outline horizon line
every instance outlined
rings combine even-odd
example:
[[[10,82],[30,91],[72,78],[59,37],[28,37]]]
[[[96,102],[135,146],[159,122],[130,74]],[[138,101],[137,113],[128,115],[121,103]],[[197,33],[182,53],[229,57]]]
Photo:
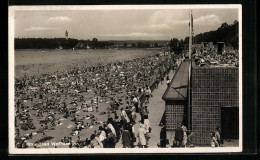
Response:
[[[98,41],[169,41],[172,39],[157,39],[153,40],[143,39],[136,39],[132,40],[134,39],[129,40],[123,39],[122,40],[116,39],[106,40],[98,39]],[[55,37],[51,38],[41,37],[14,37],[14,39],[34,39],[32,38],[37,39],[56,39],[54,38],[59,39],[67,39],[64,37]],[[87,39],[71,38],[67,38],[70,39],[84,40],[88,40],[92,41],[91,39]],[[183,38],[179,39],[179,40],[183,39],[184,40]]]

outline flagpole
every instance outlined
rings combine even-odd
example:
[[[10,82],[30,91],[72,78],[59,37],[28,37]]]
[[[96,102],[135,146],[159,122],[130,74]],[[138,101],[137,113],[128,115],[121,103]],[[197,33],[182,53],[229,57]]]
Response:
[[[192,36],[193,32],[192,34],[193,31],[192,26],[193,28],[193,23],[192,10],[190,10],[189,19],[190,19],[189,28],[189,80],[187,81],[189,81],[188,85],[189,83],[188,90],[188,129],[191,129],[191,65],[192,61],[191,58],[192,40]]]
[[[190,9],[189,20],[189,60],[191,60],[191,52],[192,38],[192,28],[191,30],[192,26],[192,22],[191,18],[192,12]]]

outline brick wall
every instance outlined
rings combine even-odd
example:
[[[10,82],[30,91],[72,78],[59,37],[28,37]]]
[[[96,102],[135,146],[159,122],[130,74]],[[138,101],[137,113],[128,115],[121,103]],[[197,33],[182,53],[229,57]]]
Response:
[[[221,127],[221,108],[219,107],[226,106],[232,106],[239,107],[239,102],[238,85],[239,79],[238,72],[239,74],[238,68],[222,68],[218,67],[214,68],[204,67],[194,67],[192,70],[192,128],[194,135],[193,140],[195,144],[206,145],[210,145],[210,132],[214,131],[217,126]]]
[[[182,122],[183,121],[184,109],[184,104],[166,104],[165,115],[165,122],[167,123],[165,123],[167,131],[172,131],[176,129],[177,128],[177,124]]]

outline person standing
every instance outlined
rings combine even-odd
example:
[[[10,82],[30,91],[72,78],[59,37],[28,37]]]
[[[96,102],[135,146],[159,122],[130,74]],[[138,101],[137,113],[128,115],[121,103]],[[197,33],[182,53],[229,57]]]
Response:
[[[169,87],[171,82],[171,80],[167,80],[167,87]]]
[[[160,146],[161,148],[165,148],[166,146],[166,136],[167,138],[166,133],[166,128],[164,124],[162,122],[161,124],[160,127],[161,125],[160,138]]]
[[[219,147],[219,142],[218,144],[217,139],[214,132],[211,132],[211,147],[216,148],[214,147]]]
[[[193,134],[192,130],[188,130],[187,133],[187,141],[186,145],[188,145],[190,147],[194,147],[194,145],[192,143]]]
[[[135,109],[137,109],[133,106],[131,109],[131,115],[133,122],[131,123],[135,124],[136,122],[137,117]]]
[[[125,111],[127,115],[128,119],[129,117],[130,122],[134,122],[133,121],[131,113],[131,110],[129,110],[133,107],[131,106],[128,107],[128,105],[125,109]]]
[[[118,141],[120,138],[120,127],[119,127],[117,122],[115,120],[114,121],[112,117],[108,118],[109,125],[110,124],[111,124],[115,130],[116,136]],[[111,128],[112,132],[113,132],[113,131]]]
[[[140,106],[139,111],[141,119],[143,119],[143,113],[144,107],[143,103],[140,103]]]
[[[156,80],[156,89],[158,89],[159,83],[159,77],[157,77]]]
[[[145,91],[146,101],[148,103],[149,103],[149,99],[151,95],[151,91],[149,87],[147,86]]]
[[[99,112],[98,108],[99,110],[99,108],[98,104],[95,104],[96,110],[96,112]]]
[[[107,136],[107,140],[106,147],[109,148],[115,148],[116,142],[117,140],[115,134],[113,134],[110,128],[107,129],[108,133]]]
[[[139,113],[139,111],[138,104],[139,106],[138,101],[138,97],[135,95],[133,99],[133,103],[136,109],[136,112]]]
[[[142,111],[143,118],[142,116],[142,118],[143,120],[148,119],[149,111],[148,106],[146,104]]]
[[[184,133],[183,134],[183,129],[181,127],[181,123],[178,123],[178,126],[175,131],[175,138],[174,138],[176,142],[177,147],[181,147],[183,139]]]
[[[217,141],[220,146],[223,144],[223,143],[221,135],[221,130],[218,126],[215,131],[215,136]]]
[[[122,106],[121,111],[121,120],[125,122],[125,123],[129,123],[130,121],[130,119],[128,117],[126,112]]]
[[[166,78],[167,81],[170,80],[169,75],[167,75]]]
[[[187,127],[184,125],[181,126],[181,127],[183,130],[183,139],[182,144],[185,148],[186,147],[187,141]]]
[[[106,134],[102,126],[99,126],[99,133],[100,131],[99,138],[100,140],[103,145],[104,149],[105,147]]]
[[[110,103],[110,110],[113,112],[115,109],[115,103],[113,98],[111,98]]]
[[[127,128],[126,126],[128,124],[125,124],[124,126],[123,124],[122,136],[122,140],[123,148],[131,148],[131,137],[130,133]]]
[[[113,126],[109,120],[107,123],[107,126],[116,137],[116,131],[114,127]]]
[[[144,125],[147,132],[147,137],[149,132],[150,133],[151,132],[150,123],[150,122],[148,118],[149,112],[148,106],[146,104],[144,111],[143,116],[144,114],[143,121]]]
[[[126,129],[129,131],[131,139],[130,137],[130,144],[131,148],[134,148],[134,142],[136,142],[136,139],[134,131],[135,133],[134,128],[134,127],[132,123],[129,123],[125,125]]]
[[[163,86],[164,82],[164,78],[162,74],[161,76],[161,83]]]
[[[145,148],[147,144],[147,141],[145,136],[147,132],[146,131],[144,124],[140,123],[140,127],[137,132],[137,136],[139,140],[139,144],[140,148]]]

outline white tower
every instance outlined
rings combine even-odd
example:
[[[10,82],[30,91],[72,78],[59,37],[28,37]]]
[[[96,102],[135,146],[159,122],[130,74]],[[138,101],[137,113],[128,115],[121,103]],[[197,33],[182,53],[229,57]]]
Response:
[[[68,34],[67,29],[65,33],[66,40],[68,40]]]

